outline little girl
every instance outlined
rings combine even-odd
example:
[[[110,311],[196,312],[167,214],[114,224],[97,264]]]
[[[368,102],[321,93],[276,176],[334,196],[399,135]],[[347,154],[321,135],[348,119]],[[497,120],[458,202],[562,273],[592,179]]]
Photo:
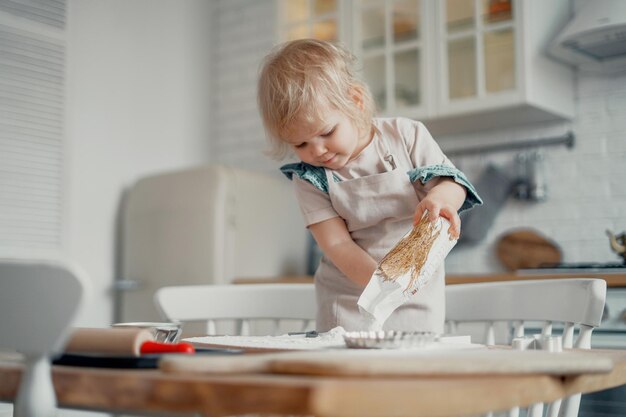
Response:
[[[292,181],[306,223],[323,253],[315,278],[318,310],[317,331],[327,331],[339,325],[349,330],[363,330],[365,324],[357,306],[358,299],[381,259],[427,211],[432,222],[441,216],[451,221],[450,234],[459,237],[460,223],[458,213],[482,202],[467,179],[444,155],[423,124],[404,118],[374,118],[374,103],[367,86],[354,75],[354,56],[340,47],[320,40],[305,39],[285,43],[267,56],[263,64],[258,85],[258,100],[264,125],[273,146],[273,156],[282,159],[291,150],[302,162],[284,165],[280,170]],[[445,307],[444,290],[444,270],[442,266],[428,284],[406,304],[397,309],[385,323],[385,329],[392,330],[443,332]]]

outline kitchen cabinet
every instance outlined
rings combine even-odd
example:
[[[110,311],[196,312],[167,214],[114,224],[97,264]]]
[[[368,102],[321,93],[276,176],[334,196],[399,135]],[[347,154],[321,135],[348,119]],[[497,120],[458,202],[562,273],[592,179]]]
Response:
[[[548,57],[545,50],[549,42],[570,18],[570,0],[363,0],[281,0],[280,5],[280,31],[282,40],[310,37],[342,42],[358,56],[363,75],[374,96],[379,114],[383,116],[404,116],[423,121],[434,134],[449,134],[547,121],[572,119],[574,114],[574,73],[571,68]]]
[[[279,3],[280,19],[280,38],[283,40],[291,40],[303,38],[314,38],[334,42],[338,41],[345,42],[345,34],[340,31],[348,26],[341,22],[346,20],[345,16],[347,12],[344,7],[347,3],[334,0],[283,0]]]
[[[516,0],[357,0],[352,15],[352,47],[362,63],[364,77],[371,89],[380,115],[411,117],[424,121],[434,134],[453,133],[553,120],[570,120],[574,113],[574,74],[570,68],[549,58],[545,53],[545,46],[570,17],[570,4],[568,0]]]
[[[368,84],[376,102],[377,112],[382,115],[399,115],[426,120],[434,109],[434,100],[436,92],[429,83],[430,58],[434,55],[434,46],[429,19],[434,3],[426,0],[363,0],[356,3],[353,15],[353,50],[358,56],[362,66],[363,76]]]
[[[485,125],[494,127],[562,119],[571,119],[574,114],[574,73],[569,67],[553,60],[546,55],[545,47],[570,16],[570,3],[566,0],[557,0],[548,2],[535,0],[513,1],[491,0],[447,0],[436,2],[437,42],[439,73],[440,75],[435,120],[430,123],[432,131],[449,123],[472,129]],[[467,75],[461,68],[468,68]]]

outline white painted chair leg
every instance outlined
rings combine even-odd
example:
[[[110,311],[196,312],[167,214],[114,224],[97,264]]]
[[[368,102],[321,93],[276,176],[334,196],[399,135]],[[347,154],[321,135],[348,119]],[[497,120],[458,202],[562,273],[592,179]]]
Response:
[[[563,343],[563,348],[573,348],[574,332],[575,324],[571,322],[567,322],[564,326],[563,334],[563,338],[562,345]]]
[[[206,323],[206,334],[209,335],[215,335],[217,334],[216,323],[214,320],[207,320]]]
[[[515,407],[515,408],[510,409],[507,414],[507,417],[519,417],[520,413],[520,411],[519,407]]]
[[[309,328],[313,326],[313,320],[304,320],[302,326],[300,330],[301,331],[306,332],[304,331],[309,331]]]
[[[25,356],[25,366],[14,407],[14,417],[52,417],[57,415],[56,408],[56,398],[52,382],[50,362],[46,355],[35,357]]]
[[[241,323],[240,334],[244,336],[247,336],[251,334],[251,325],[250,320],[244,319],[240,321],[242,322]]]
[[[591,339],[592,333],[594,328],[591,326],[580,324],[579,329],[579,335],[576,341],[575,346],[576,348],[587,349],[591,349]]]
[[[542,331],[541,335],[544,336],[550,336],[552,333],[552,327],[553,329],[552,321],[545,321],[542,327]]]
[[[529,407],[527,416],[530,417],[542,417],[543,413],[543,403],[538,403],[534,404]]]
[[[236,320],[235,321],[235,330],[236,334],[244,336],[249,336],[250,334],[250,321],[246,319],[238,319]]]
[[[278,319],[274,319],[271,323],[271,333],[269,334],[279,334],[281,321]]]
[[[566,398],[563,400],[560,408],[559,417],[577,417],[579,409],[581,397],[581,394],[577,394]]]
[[[555,401],[548,405],[546,417],[558,417],[559,412],[562,401],[560,400],[555,400]]]
[[[495,345],[495,335],[494,322],[489,321],[491,322],[487,322],[486,326],[485,343],[485,344],[490,346]]]

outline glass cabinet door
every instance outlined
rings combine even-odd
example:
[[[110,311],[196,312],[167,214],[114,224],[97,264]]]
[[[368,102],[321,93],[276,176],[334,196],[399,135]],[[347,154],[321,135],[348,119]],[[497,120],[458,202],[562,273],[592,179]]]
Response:
[[[356,33],[355,39],[363,67],[364,78],[371,90],[379,112],[384,113],[394,112],[404,109],[415,109],[423,104],[422,84],[423,67],[422,0],[361,0],[358,5],[355,25]]]
[[[467,98],[486,96],[490,94],[513,90],[516,88],[515,34],[514,29],[513,0],[447,0],[439,3],[442,8],[443,21],[441,25],[443,33],[443,44],[447,66],[447,89],[445,93],[448,101]]]
[[[337,0],[282,0],[281,5],[281,39],[286,41],[304,38],[314,38],[329,41],[339,41],[339,5]]]

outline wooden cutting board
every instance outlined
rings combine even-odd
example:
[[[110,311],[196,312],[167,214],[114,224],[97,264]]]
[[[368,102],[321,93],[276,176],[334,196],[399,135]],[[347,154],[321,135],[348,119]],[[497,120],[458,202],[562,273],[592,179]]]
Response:
[[[543,265],[560,263],[562,258],[561,248],[556,243],[543,235],[539,232],[531,229],[520,229],[502,234],[497,241],[495,247],[496,254],[501,263],[509,270],[513,271],[518,269],[529,268],[537,268]]]
[[[474,375],[535,374],[568,375],[610,372],[613,368],[613,362],[610,358],[589,352],[571,351],[556,353],[541,351],[519,351],[507,349],[492,349],[478,348],[440,352],[418,352],[414,353],[390,350],[356,350],[313,352],[297,352],[270,354],[246,355],[235,357],[217,357],[167,356],[162,359],[160,368],[166,372],[199,373],[267,373],[328,376],[379,376]]]
[[[307,358],[280,358],[272,360],[269,366],[273,373],[282,373],[304,375],[367,376],[481,375],[492,374],[531,374],[540,373],[558,375],[567,375],[589,373],[604,373],[612,371],[613,363],[609,358],[575,352],[553,353],[542,351],[482,350],[472,350],[409,356],[387,356],[335,354],[331,355],[312,355]]]

